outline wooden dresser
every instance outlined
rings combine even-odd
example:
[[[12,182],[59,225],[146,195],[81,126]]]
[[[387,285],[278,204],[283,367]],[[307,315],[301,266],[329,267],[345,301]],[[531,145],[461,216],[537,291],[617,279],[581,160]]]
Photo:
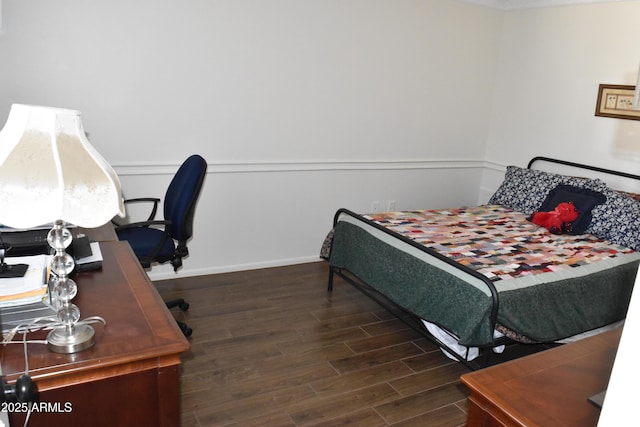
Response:
[[[618,329],[529,356],[460,376],[461,380],[470,390],[469,401],[470,405],[467,426],[483,426],[487,427],[502,426],[538,426],[542,427],[563,426],[587,427],[596,425],[601,411],[586,399],[606,388],[611,373],[622,330]]]
[[[109,241],[101,243],[104,267],[100,270],[79,273],[74,277],[79,289],[75,302],[81,310],[81,317],[100,316],[106,320],[106,326],[95,324],[96,344],[89,349],[73,354],[60,354],[49,352],[44,344],[28,344],[29,373],[39,389],[40,410],[31,413],[29,427],[46,426],[175,426],[180,424],[179,372],[181,354],[189,349],[189,344],[176,325],[175,321],[126,242]],[[2,372],[11,384],[26,369],[22,344],[11,344],[1,349]],[[25,413],[18,411],[9,414],[12,426],[23,426]],[[46,339],[46,331],[27,334],[29,339]]]

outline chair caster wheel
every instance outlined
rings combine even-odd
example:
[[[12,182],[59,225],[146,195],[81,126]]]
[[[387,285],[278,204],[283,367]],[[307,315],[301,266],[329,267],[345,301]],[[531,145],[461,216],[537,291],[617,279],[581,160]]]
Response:
[[[180,329],[185,337],[189,337],[192,335],[192,331],[193,332],[191,328],[183,322],[178,321],[177,323]]]
[[[185,302],[181,304],[180,303],[179,307],[182,311],[186,311],[188,310],[190,306],[189,303]]]

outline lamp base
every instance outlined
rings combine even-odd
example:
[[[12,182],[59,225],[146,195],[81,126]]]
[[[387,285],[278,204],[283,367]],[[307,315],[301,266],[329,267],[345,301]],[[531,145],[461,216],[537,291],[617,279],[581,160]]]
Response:
[[[51,330],[47,337],[47,345],[48,349],[54,352],[67,354],[82,351],[92,347],[95,343],[95,331],[90,325],[82,324],[75,324],[72,332],[70,335],[65,327],[61,327]]]

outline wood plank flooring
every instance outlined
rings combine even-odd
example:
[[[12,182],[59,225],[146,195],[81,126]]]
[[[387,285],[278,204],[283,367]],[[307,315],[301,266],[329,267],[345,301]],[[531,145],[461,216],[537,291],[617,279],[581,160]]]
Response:
[[[227,426],[339,426],[343,425],[378,426],[460,426],[466,423],[468,392],[458,378],[469,369],[446,358],[437,348],[337,276],[331,293],[326,288],[328,269],[325,261],[284,267],[177,279],[155,282],[164,299],[184,297],[192,306],[185,314],[173,309],[176,318],[186,321],[193,329],[190,351],[184,355],[181,379],[182,427]]]

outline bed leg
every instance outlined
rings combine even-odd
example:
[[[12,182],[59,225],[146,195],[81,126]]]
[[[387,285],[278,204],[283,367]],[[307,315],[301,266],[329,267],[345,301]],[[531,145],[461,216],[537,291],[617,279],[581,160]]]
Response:
[[[328,291],[332,291],[333,289],[334,268],[330,266],[329,268],[328,285],[327,289]]]

